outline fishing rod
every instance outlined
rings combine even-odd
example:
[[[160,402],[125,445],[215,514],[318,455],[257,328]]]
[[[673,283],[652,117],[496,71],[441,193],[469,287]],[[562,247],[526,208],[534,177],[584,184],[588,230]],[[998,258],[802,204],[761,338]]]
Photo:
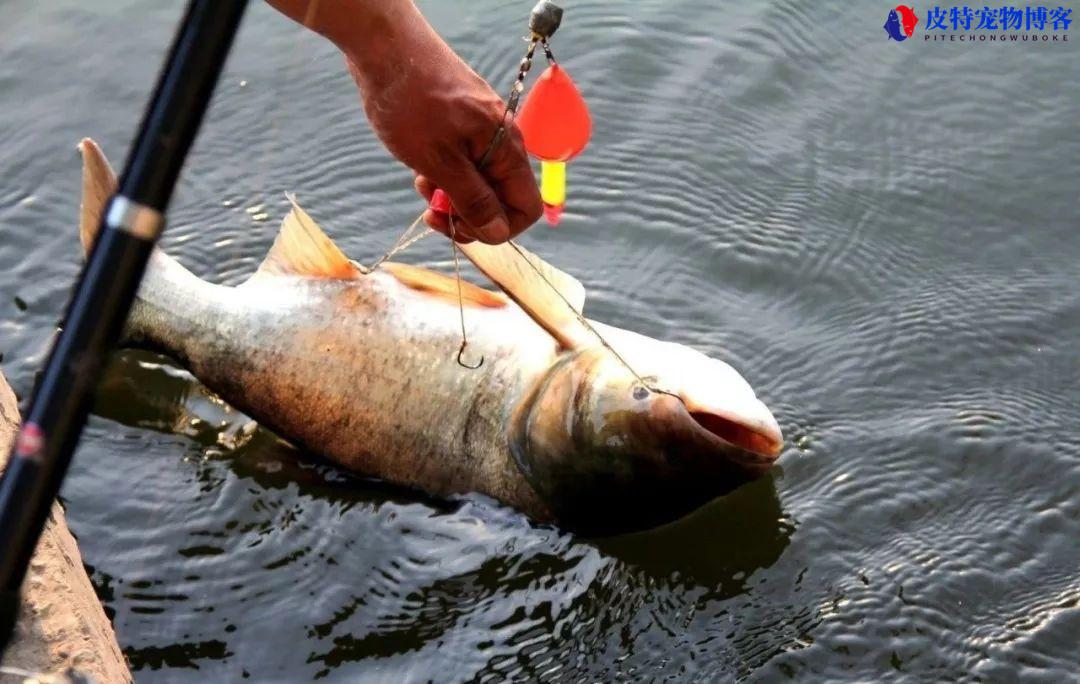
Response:
[[[59,333],[35,388],[6,469],[0,480],[0,657],[9,643],[17,617],[20,589],[31,558],[86,421],[104,361],[117,342],[148,261],[165,224],[164,216],[179,174],[205,112],[247,4],[246,0],[190,0],[143,118],[116,193],[103,210],[97,239],[78,279]]]

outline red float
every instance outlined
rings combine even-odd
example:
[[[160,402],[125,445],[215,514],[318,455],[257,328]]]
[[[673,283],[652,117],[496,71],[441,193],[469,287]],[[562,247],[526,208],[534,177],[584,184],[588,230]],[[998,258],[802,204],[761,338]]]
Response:
[[[529,153],[541,160],[566,162],[579,154],[586,146],[591,136],[592,124],[587,105],[573,81],[562,67],[553,63],[540,76],[526,98],[516,119],[517,124],[523,135],[525,146]]]
[[[542,161],[540,190],[547,222],[553,226],[560,221],[565,203],[565,163],[579,154],[587,145],[591,136],[592,124],[587,105],[573,81],[559,65],[553,63],[541,74],[527,96],[515,121],[522,133],[527,152]],[[432,196],[429,207],[439,214],[453,214],[454,210],[446,193],[439,189]]]

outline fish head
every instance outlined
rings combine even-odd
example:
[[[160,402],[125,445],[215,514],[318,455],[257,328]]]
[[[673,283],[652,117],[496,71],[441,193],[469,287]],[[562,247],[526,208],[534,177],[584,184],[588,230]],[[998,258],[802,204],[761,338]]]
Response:
[[[603,346],[565,353],[520,406],[512,423],[511,449],[519,467],[561,525],[584,533],[607,534],[643,529],[675,520],[715,498],[767,473],[784,445],[778,422],[734,368],[686,347],[608,328],[608,334],[622,333],[619,357]]]

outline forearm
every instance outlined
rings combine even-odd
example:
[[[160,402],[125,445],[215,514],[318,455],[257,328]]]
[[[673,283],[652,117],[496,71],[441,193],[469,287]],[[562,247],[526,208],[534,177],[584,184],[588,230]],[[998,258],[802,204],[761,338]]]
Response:
[[[392,71],[389,67],[403,60],[442,58],[446,55],[411,55],[406,46],[441,42],[424,19],[412,0],[268,0],[269,4],[299,23],[331,40],[364,75]]]

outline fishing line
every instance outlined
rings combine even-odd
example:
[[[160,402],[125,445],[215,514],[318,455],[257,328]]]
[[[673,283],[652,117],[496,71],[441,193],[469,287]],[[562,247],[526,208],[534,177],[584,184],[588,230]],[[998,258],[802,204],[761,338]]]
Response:
[[[452,214],[448,221],[452,251],[452,257],[456,281],[461,333],[461,343],[457,355],[457,364],[471,370],[479,369],[484,364],[484,356],[481,355],[479,361],[475,366],[467,364],[463,359],[463,354],[468,344],[465,321],[462,288],[462,280],[460,272],[457,241],[455,239],[456,231]]]
[[[597,338],[603,348],[610,352],[636,379],[644,389],[656,393],[665,394],[676,398],[682,403],[682,397],[669,391],[658,388],[647,382],[614,348],[600,333],[573,305],[533,262],[527,257],[522,248],[512,241],[507,242],[515,251],[571,311],[577,320]]]
[[[518,72],[508,98],[499,126],[477,164],[477,170],[486,166],[495,150],[502,142],[508,130],[509,125],[513,122],[524,86],[524,82],[531,67],[537,45],[541,46],[549,63],[554,65],[555,59],[546,38],[534,34],[531,38],[524,39],[529,43],[525,57],[520,62]],[[399,237],[391,248],[372,264],[368,271],[374,270],[387,260],[433,232],[430,228],[415,236],[411,235],[420,223],[426,210],[426,208]],[[455,247],[455,260],[458,253]],[[451,211],[447,216],[453,216]]]
[[[526,39],[529,43],[525,57],[520,62],[518,72],[508,98],[499,127],[477,165],[478,169],[483,168],[504,139],[509,127],[513,123],[524,87],[524,82],[531,68],[536,48],[540,45],[549,64],[556,64],[555,59],[547,38],[535,35]],[[632,367],[629,363],[572,304],[512,240],[507,240],[509,245],[572,312],[576,318],[599,342],[637,381],[647,391],[671,396],[682,402],[682,398],[678,395],[654,386]],[[463,361],[463,354],[468,344],[465,321],[461,279],[455,227],[452,210],[447,213],[455,278],[457,286],[459,316],[462,340],[457,355],[458,364],[469,369],[477,369],[484,363],[483,355],[475,367]],[[368,271],[372,271],[392,257],[433,232],[430,228],[417,234],[413,234],[423,218],[426,208],[399,237],[388,251],[371,265]]]
[[[534,35],[529,41],[527,52],[519,65],[519,70],[506,104],[499,126],[475,167],[481,169],[486,166],[495,150],[501,144],[516,113],[521,94],[524,90],[524,81],[532,65],[532,60],[537,44],[542,44],[547,59],[553,63],[554,59],[546,40]],[[455,226],[452,209],[447,213],[455,277],[458,293],[459,314],[461,323],[462,341],[457,354],[457,364],[469,369],[477,369],[484,363],[483,355],[476,366],[469,365],[463,359],[463,353],[468,344],[464,316],[464,310],[461,279]],[[385,262],[432,232],[430,227],[414,235],[414,231],[418,228],[427,209],[425,208],[386,252],[367,268],[367,272],[373,271]]]
[[[421,212],[398,238],[388,251],[376,260],[370,267],[366,267],[366,272],[370,272],[375,270],[392,257],[433,232],[433,230],[425,226],[420,232],[414,235],[414,231],[420,226],[427,209]]]

